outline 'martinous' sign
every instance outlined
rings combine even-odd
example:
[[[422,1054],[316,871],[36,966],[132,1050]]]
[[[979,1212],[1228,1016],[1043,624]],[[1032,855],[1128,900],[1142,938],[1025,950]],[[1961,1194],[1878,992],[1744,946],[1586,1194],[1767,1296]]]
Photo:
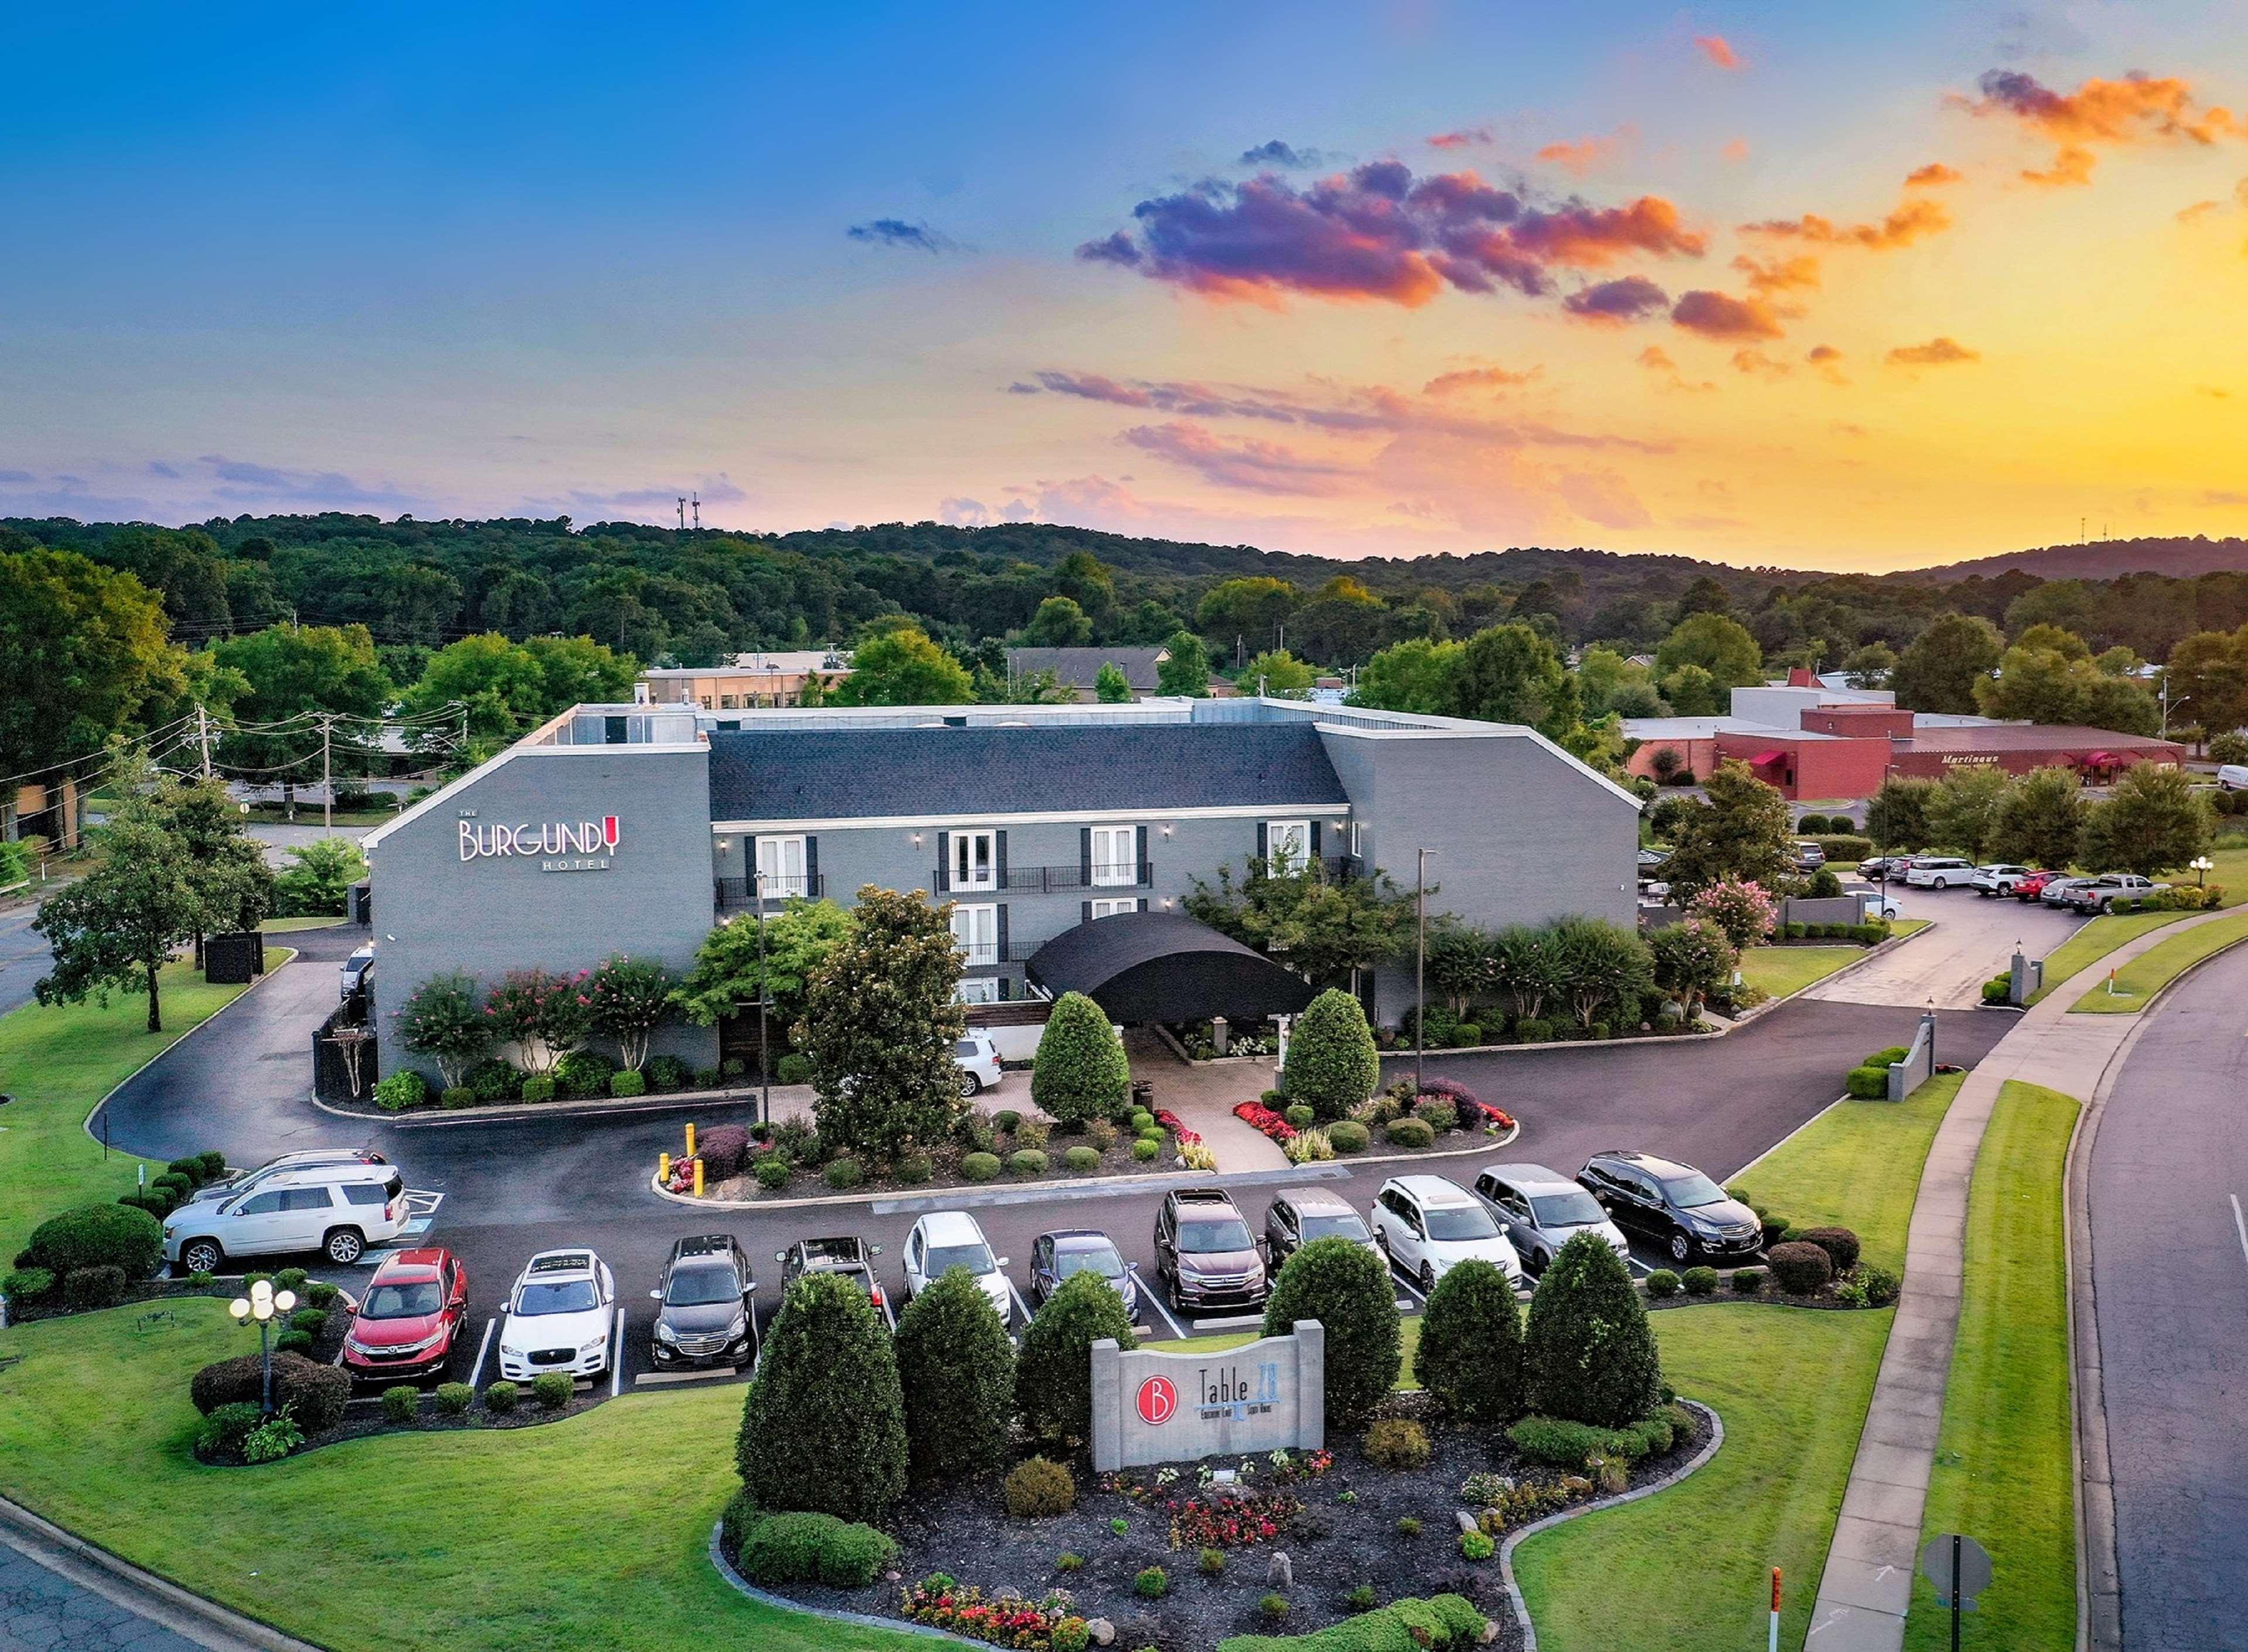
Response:
[[[542,871],[606,870],[620,840],[619,817],[608,814],[597,820],[484,825],[470,818],[458,821],[458,853],[463,862],[485,858],[531,858],[540,860]]]

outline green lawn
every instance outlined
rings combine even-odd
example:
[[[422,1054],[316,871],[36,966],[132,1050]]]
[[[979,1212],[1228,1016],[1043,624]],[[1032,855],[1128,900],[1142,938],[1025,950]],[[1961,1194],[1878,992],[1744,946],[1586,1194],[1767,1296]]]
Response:
[[[1524,1594],[1546,1652],[1710,1652],[1710,1649],[1763,1647],[1767,1620],[1769,1568],[1781,1566],[1786,1581],[1782,1645],[1801,1648],[1893,1312],[1826,1312],[1726,1303],[1655,1314],[1667,1379],[1681,1394],[1710,1404],[1724,1421],[1726,1442],[1715,1458],[1681,1484],[1639,1503],[1588,1514],[1525,1542],[1515,1556]]]
[[[1212,1334],[1185,1339],[1149,1341],[1141,1344],[1147,1349],[1172,1353],[1219,1353],[1241,1347],[1259,1338],[1257,1331]],[[1402,1364],[1396,1388],[1417,1390],[1420,1386],[1411,1374],[1422,1321],[1418,1315],[1403,1316],[1401,1322]]]
[[[147,999],[138,995],[113,994],[106,1008],[93,1001],[62,1006],[26,1005],[0,1018],[0,1086],[16,1098],[0,1114],[0,1261],[17,1253],[39,1220],[74,1204],[113,1198],[134,1186],[136,1159],[120,1152],[105,1161],[102,1148],[81,1127],[94,1106],[114,1086],[242,992],[243,986],[208,986],[188,963],[174,963],[160,977],[160,1002],[166,1031],[157,1036],[146,1033]],[[269,964],[283,962],[284,956],[269,948]]]
[[[2080,1106],[2072,1097],[2011,1081],[2003,1087],[1976,1162],[1966,1235],[1964,1291],[1934,1471],[1925,1511],[1923,1537],[1955,1531],[1977,1538],[1993,1555],[1994,1581],[1967,1627],[1970,1645],[1993,1649],[2066,1648],[2073,1643],[2076,1622],[2073,1484],[2062,1181],[2068,1141]],[[1938,1652],[1949,1644],[1949,1615],[1923,1577],[1916,1580],[1905,1644],[1919,1652]]]
[[[1814,946],[1788,945],[1754,947],[1742,956],[1739,968],[1744,982],[1776,998],[1803,989],[1864,956],[1867,949],[1854,945]]]
[[[1848,1225],[1861,1236],[1865,1261],[1895,1270],[1902,1269],[1909,1224],[1924,1160],[1936,1130],[1964,1079],[1963,1074],[1932,1078],[1904,1102],[1840,1100],[1799,1132],[1728,1182],[1751,1193],[1761,1206],[1799,1226]]]
[[[2248,911],[2205,923],[2165,939],[2121,968],[2117,973],[2112,995],[2105,980],[2082,996],[2071,1006],[2071,1012],[2131,1013],[2139,1010],[2163,988],[2188,969],[2221,949],[2248,938]]]
[[[305,930],[339,926],[346,921],[342,915],[313,915],[312,916],[275,917],[264,920],[259,926],[263,934],[291,933]]]
[[[293,1634],[344,1652],[417,1652],[441,1645],[508,1652],[598,1647],[646,1652],[739,1647],[766,1652],[912,1652],[928,1641],[840,1626],[758,1607],[724,1585],[706,1562],[707,1534],[737,1482],[732,1451],[744,1390],[730,1386],[615,1400],[577,1418],[528,1430],[401,1435],[347,1443],[258,1470],[203,1470],[188,1454],[196,1418],[186,1390],[196,1367],[255,1345],[213,1299],[178,1304],[179,1326],[136,1335],[129,1308],[0,1332],[0,1354],[24,1356],[0,1372],[0,1491],[136,1563]]]
[[[2136,937],[2189,915],[2176,912],[2150,912],[2105,915],[2091,919],[2046,958],[2043,984],[2031,1000],[2034,1004],[2093,963]]]

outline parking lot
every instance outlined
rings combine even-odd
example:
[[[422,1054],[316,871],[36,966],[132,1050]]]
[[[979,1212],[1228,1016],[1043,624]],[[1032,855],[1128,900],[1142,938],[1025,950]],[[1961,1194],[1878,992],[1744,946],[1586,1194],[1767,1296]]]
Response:
[[[1979,1004],[1982,984],[2007,967],[2018,943],[2032,960],[2048,955],[2087,921],[2081,914],[2036,903],[1984,895],[1963,886],[1939,891],[1892,882],[1883,887],[1906,918],[1929,920],[1936,929],[1840,978],[1813,986],[1806,996],[1826,1001],[1866,1004],[1911,1004],[1932,1001],[1940,1008],[1970,1008]]]

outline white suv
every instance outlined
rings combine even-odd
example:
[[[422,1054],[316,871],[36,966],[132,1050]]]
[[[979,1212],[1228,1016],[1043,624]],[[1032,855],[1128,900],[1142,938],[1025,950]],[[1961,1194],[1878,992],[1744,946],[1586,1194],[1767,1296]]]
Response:
[[[964,1211],[942,1211],[928,1214],[917,1220],[905,1244],[904,1265],[907,1299],[910,1300],[954,1266],[965,1267],[974,1277],[1005,1326],[1012,1321],[1012,1292],[1004,1272],[1009,1258],[997,1258],[975,1217]]]
[[[1397,1270],[1415,1281],[1425,1295],[1454,1265],[1473,1258],[1492,1262],[1518,1287],[1524,1272],[1517,1252],[1485,1205],[1472,1194],[1443,1178],[1427,1174],[1390,1178],[1381,1189],[1370,1212],[1375,1244]]]
[[[614,1283],[610,1269],[590,1249],[579,1247],[547,1251],[532,1256],[511,1289],[498,1340],[500,1375],[511,1381],[526,1381],[552,1371],[575,1376],[596,1376],[607,1370],[614,1309]]]
[[[988,1033],[970,1028],[955,1047],[954,1059],[963,1094],[972,1096],[1000,1084],[1004,1073],[994,1041]]]
[[[327,1262],[342,1267],[356,1264],[368,1246],[387,1244],[406,1231],[409,1218],[403,1178],[393,1165],[352,1162],[291,1169],[264,1177],[253,1187],[216,1203],[195,1203],[175,1210],[164,1223],[164,1257],[188,1272],[216,1272],[229,1258],[319,1251]]]
[[[1935,856],[1921,856],[1914,859],[1906,870],[1904,881],[1909,886],[1942,890],[1955,886],[1964,887],[1970,882],[1974,868],[1971,863],[1962,858]]]
[[[1976,867],[1968,881],[1979,895],[1989,896],[2012,895],[2020,881],[2029,876],[2034,869],[2026,866],[2007,863],[1993,863]]]

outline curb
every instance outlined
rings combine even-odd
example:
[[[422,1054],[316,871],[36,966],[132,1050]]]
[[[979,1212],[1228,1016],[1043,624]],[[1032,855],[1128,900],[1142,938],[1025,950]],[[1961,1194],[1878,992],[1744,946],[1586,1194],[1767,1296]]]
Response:
[[[161,1628],[215,1652],[320,1652],[320,1649],[183,1588],[73,1534],[10,1500],[0,1498],[0,1541],[40,1566]]]
[[[985,1647],[991,1643],[962,1637],[936,1628],[907,1621],[809,1606],[769,1593],[744,1579],[723,1555],[720,1546],[723,1522],[714,1523],[708,1546],[709,1560],[722,1580],[744,1597],[781,1612],[859,1627],[914,1635],[936,1642],[959,1645]]]
[[[397,1114],[342,1108],[311,1097],[312,1104],[330,1114],[408,1130],[449,1128],[474,1123],[504,1124],[549,1118],[598,1118],[662,1113],[696,1107],[716,1109],[757,1106],[758,1093],[754,1086],[745,1091],[703,1091],[626,1099],[590,1099],[576,1101],[466,1107],[449,1110],[435,1107]]]
[[[106,1148],[136,1159],[147,1157],[128,1148],[105,1141],[93,1131],[93,1121],[120,1090],[185,1042],[209,1026],[299,956],[297,948],[277,948],[285,955],[281,964],[270,968],[246,986],[244,990],[203,1020],[171,1040],[104,1093],[86,1115],[81,1127],[86,1135]]]
[[[1513,1568],[1513,1553],[1520,1543],[1528,1538],[1584,1515],[1618,1507],[1645,1498],[1679,1483],[1706,1464],[1722,1447],[1725,1436],[1722,1420],[1711,1407],[1689,1399],[1679,1402],[1706,1417],[1711,1426],[1711,1437],[1694,1457],[1665,1478],[1632,1490],[1614,1498],[1586,1504],[1547,1516],[1508,1535],[1498,1553],[1502,1579],[1524,1640],[1525,1652],[1537,1652],[1538,1638]]]
[[[2135,1022],[2141,1022],[2148,1011],[2155,1008],[2177,986],[2205,965],[2231,953],[2240,947],[2248,946],[2248,933],[2193,961],[2162,985],[2135,1010],[2125,1011],[2081,1011],[2087,1014],[2104,1013],[2128,1015]],[[2213,922],[2222,916],[2231,915],[2233,909],[2225,909],[2218,913],[2206,915],[2204,922]],[[2065,1013],[2073,1014],[2080,1012],[2073,1003]],[[2198,925],[2188,925],[2175,933],[2183,933]],[[2078,997],[2090,996],[2090,989]],[[2164,941],[2176,936],[2164,936]]]

